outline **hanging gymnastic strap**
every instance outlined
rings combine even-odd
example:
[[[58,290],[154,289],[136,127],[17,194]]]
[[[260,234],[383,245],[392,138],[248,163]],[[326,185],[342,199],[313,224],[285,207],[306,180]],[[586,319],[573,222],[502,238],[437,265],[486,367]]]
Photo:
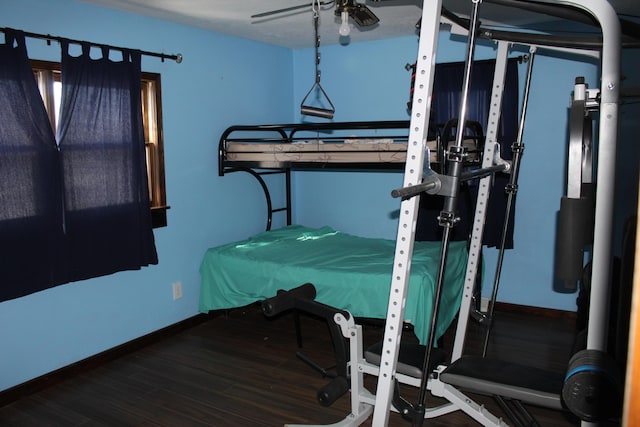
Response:
[[[320,58],[319,48],[320,44],[319,27],[319,3],[316,7],[316,2],[312,3],[314,24],[315,46],[315,81],[313,85],[301,102],[301,114],[306,115],[332,119],[335,112],[335,107],[322,87],[320,83],[320,72],[319,68]],[[323,96],[331,107],[330,109],[305,104],[308,98],[314,91],[316,88]]]
[[[531,82],[533,66],[536,48],[532,47],[530,51],[526,77],[520,121],[516,140],[512,145],[513,156],[509,181],[505,189],[507,196],[503,226],[492,292],[486,317],[487,323],[482,356],[486,356],[490,334],[493,323],[493,319],[495,303],[497,297],[505,250],[505,245],[509,227],[512,208],[515,202],[515,198],[518,188],[518,181],[520,165],[524,149],[524,144],[522,140],[524,129],[528,104]]]

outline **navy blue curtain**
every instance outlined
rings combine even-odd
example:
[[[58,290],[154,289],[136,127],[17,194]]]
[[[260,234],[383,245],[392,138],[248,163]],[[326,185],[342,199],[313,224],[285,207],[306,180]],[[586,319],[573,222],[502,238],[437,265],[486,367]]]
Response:
[[[0,301],[16,298],[68,282],[134,269],[158,262],[151,223],[142,119],[140,52],[124,52],[121,61],[110,61],[108,51],[103,50],[101,59],[91,59],[89,45],[82,45],[82,56],[71,57],[64,42],[62,59],[63,91],[57,144],[27,56],[24,33],[6,28],[0,50],[0,187]]]
[[[464,73],[464,62],[437,64],[435,69],[430,126],[442,128],[450,119],[457,119],[460,109],[460,102]],[[508,59],[500,123],[497,137],[501,147],[501,154],[504,159],[512,159],[511,145],[517,137],[519,102],[518,71],[517,67],[518,59]],[[495,65],[495,59],[473,62],[472,77],[467,106],[467,120],[475,121],[486,127],[488,118]],[[487,219],[483,236],[483,244],[495,248],[500,244],[506,204],[505,186],[510,178],[505,174],[496,174],[487,209]],[[420,204],[420,220],[417,226],[416,240],[440,240],[441,227],[435,227],[437,217],[443,205],[443,198],[439,196],[422,196]],[[458,207],[458,213],[461,219],[453,230],[452,236],[453,240],[467,240],[471,229],[477,192],[477,183],[472,182],[462,187]],[[505,246],[507,248],[513,248],[513,210]]]
[[[62,237],[62,204],[58,154],[55,139],[27,55],[24,33],[18,31],[4,30],[4,44],[0,45],[0,127],[0,301],[14,298],[44,289],[60,283],[57,267],[60,261]]]
[[[109,58],[110,52],[103,48],[101,58],[92,59],[89,44],[83,44],[81,56],[70,55],[68,44],[62,43],[62,99],[58,137],[62,163],[64,194],[64,219],[66,242],[67,280],[73,281],[158,263],[152,230],[145,155],[144,132],[142,119],[140,53],[136,51],[124,51],[121,58]]]

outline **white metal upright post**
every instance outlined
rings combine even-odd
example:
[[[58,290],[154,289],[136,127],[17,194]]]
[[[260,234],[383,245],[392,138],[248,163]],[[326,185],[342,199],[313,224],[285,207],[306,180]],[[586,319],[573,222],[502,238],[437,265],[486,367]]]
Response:
[[[475,284],[480,261],[484,228],[491,188],[492,177],[488,176],[480,179],[469,250],[467,268],[465,275],[464,288],[452,354],[452,361],[457,360],[462,354]],[[498,144],[497,137],[507,65],[509,43],[505,41],[499,41],[491,97],[491,102],[488,116],[489,120],[486,126],[486,140],[482,163],[483,168],[494,165],[496,150]]]
[[[597,189],[594,234],[591,289],[587,346],[588,349],[607,350],[607,335],[609,292],[611,277],[612,247],[616,157],[618,122],[618,108],[620,81],[620,55],[621,45],[620,22],[611,4],[604,0],[583,0],[579,3],[568,2],[586,10],[598,20],[601,26],[603,39],[601,70],[601,77],[598,149],[597,164]]]
[[[373,427],[387,426],[393,396],[397,362],[400,342],[414,241],[417,215],[420,196],[404,199],[401,204],[390,292],[376,396],[373,420]],[[410,125],[409,140],[403,186],[407,187],[421,183],[425,159],[429,161],[425,154],[431,105],[441,11],[441,0],[423,1],[420,35],[416,67],[416,74]]]
[[[610,290],[612,275],[612,245],[614,210],[615,176],[618,124],[618,108],[620,84],[621,31],[619,19],[610,3],[604,0],[582,0],[579,4],[568,2],[586,10],[597,19],[601,26],[603,39],[601,69],[601,78],[597,170],[597,185],[590,298],[587,340],[587,350],[607,351],[607,339]],[[582,420],[582,426],[590,426],[595,424]]]

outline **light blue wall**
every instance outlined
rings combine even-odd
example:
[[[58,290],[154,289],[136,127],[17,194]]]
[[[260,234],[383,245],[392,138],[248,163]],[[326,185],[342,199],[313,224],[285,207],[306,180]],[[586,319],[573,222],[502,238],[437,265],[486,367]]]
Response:
[[[410,74],[404,67],[415,62],[418,45],[416,37],[361,43],[351,45],[341,45],[321,46],[321,84],[336,108],[334,121],[381,120],[410,120],[406,105],[409,100]],[[371,173],[357,172],[323,172],[296,172],[294,182],[295,220],[310,226],[330,225],[337,229],[359,235],[394,239],[397,225],[398,201],[390,197],[391,190],[402,185],[402,172]],[[300,120],[299,103],[314,82],[313,49],[301,49],[294,52],[295,69],[294,108]]]
[[[520,188],[517,198],[515,233],[515,249],[506,252],[498,300],[511,303],[575,311],[575,295],[559,294],[552,290],[553,255],[555,240],[555,220],[564,184],[568,107],[575,77],[581,74],[592,87],[598,86],[596,62],[582,57],[553,54],[539,50],[535,63],[530,102],[524,134],[525,150],[520,176]],[[414,61],[417,49],[417,37],[363,43],[351,46],[321,46],[322,61],[321,66],[323,87],[336,107],[335,120],[371,120],[410,119],[406,111],[410,76],[403,66]],[[329,224],[341,230],[361,235],[395,239],[399,201],[390,198],[390,191],[402,184],[402,173],[299,172],[295,176],[295,221],[314,226]],[[309,49],[295,50],[295,98],[300,101],[313,82],[313,51]],[[464,40],[450,38],[447,34],[440,34],[437,62],[464,61],[466,46]],[[496,249],[485,249],[484,296],[490,296],[497,257]],[[495,58],[493,45],[482,42],[476,49],[476,59]],[[520,67],[520,83],[523,88],[525,65]],[[515,51],[511,55],[520,55],[524,51]]]
[[[143,70],[162,73],[164,132],[169,227],[154,230],[160,264],[143,269],[61,286],[25,297],[0,303],[0,390],[10,387],[197,314],[199,285],[199,263],[206,248],[245,237],[263,229],[266,210],[260,188],[251,178],[239,174],[221,178],[217,176],[217,140],[224,129],[231,124],[289,122],[294,117],[290,103],[279,101],[292,99],[292,52],[287,49],[211,33],[198,29],[132,15],[68,0],[3,0],[0,4],[0,25],[28,31],[171,54],[180,52],[185,56],[182,64],[147,57],[143,58]],[[59,45],[55,43],[48,47],[43,40],[28,39],[30,58],[59,61]],[[173,302],[171,283],[182,281],[184,298]]]

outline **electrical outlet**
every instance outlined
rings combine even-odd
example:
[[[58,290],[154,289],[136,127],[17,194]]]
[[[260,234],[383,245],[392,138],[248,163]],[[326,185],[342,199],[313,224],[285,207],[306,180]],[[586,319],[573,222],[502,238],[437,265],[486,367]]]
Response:
[[[180,282],[175,282],[172,284],[173,296],[173,300],[176,300],[182,298],[183,294],[182,289],[182,283]]]

